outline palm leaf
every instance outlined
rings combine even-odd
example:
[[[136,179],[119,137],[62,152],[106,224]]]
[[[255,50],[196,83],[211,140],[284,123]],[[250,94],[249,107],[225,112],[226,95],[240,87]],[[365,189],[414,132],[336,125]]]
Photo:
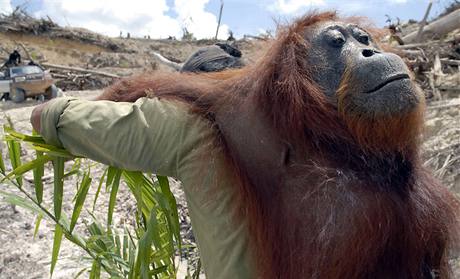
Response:
[[[21,160],[20,156],[21,152],[21,148],[19,143],[13,140],[6,140],[7,143],[9,154],[10,159],[13,170],[17,168],[21,165]],[[22,185],[22,178],[23,177],[20,176],[16,177],[16,180],[21,187]]]
[[[0,147],[0,171],[3,175],[6,171],[5,164],[3,158],[3,151]]]
[[[94,212],[96,203],[103,183],[108,171],[108,167],[107,169],[105,169],[99,181],[98,187],[96,191],[93,203],[92,212]]]
[[[56,223],[51,260],[51,275],[55,269],[63,236],[78,246],[84,249],[93,260],[93,264],[89,273],[90,278],[100,278],[102,269],[112,278],[172,278],[176,275],[174,259],[177,244],[180,253],[181,247],[179,224],[176,201],[170,189],[168,179],[162,176],[157,176],[157,183],[152,179],[152,175],[134,171],[121,170],[113,167],[108,167],[99,179],[93,203],[93,212],[104,180],[110,196],[108,206],[107,227],[100,226],[96,221],[88,227],[90,237],[86,239],[74,232],[91,184],[90,170],[83,172],[79,159],[63,148],[47,144],[42,137],[36,135],[28,136],[7,128],[5,138],[13,170],[3,180],[19,188],[26,198],[0,190],[0,195],[4,197],[6,201],[33,211],[37,216],[35,225],[34,236],[37,235],[41,221],[46,216]],[[135,215],[136,219],[136,229],[131,232],[127,229],[121,234],[111,227],[113,221],[115,205],[121,177],[126,183],[136,199],[138,211]],[[69,222],[62,212],[63,186],[63,179],[74,174],[84,174],[76,190],[74,208]],[[41,205],[43,198],[43,182],[44,166],[49,160],[53,161],[54,180],[53,197],[53,203],[54,215]],[[10,180],[15,178],[20,179],[22,175],[29,171],[33,171],[36,198],[28,194],[18,181]],[[20,142],[27,142],[36,152],[37,158],[22,165],[20,156],[21,150]],[[76,160],[70,171],[64,174],[64,162],[67,158]],[[4,164],[0,153],[0,171],[5,176]],[[80,276],[86,269],[82,269],[76,276]]]
[[[54,211],[55,217],[58,221],[60,219],[62,207],[63,191],[63,186],[64,164],[64,158],[60,157],[53,158],[54,181],[54,195],[53,199],[54,205]]]
[[[178,213],[177,203],[175,198],[170,189],[169,184],[168,178],[164,176],[157,175],[157,177],[162,193],[168,201],[170,207],[168,217],[170,228],[175,237],[178,244],[179,254],[182,251],[181,246],[180,227],[180,223]]]
[[[89,279],[98,279],[100,278],[101,268],[100,264],[98,260],[94,260],[92,266],[90,273]]]
[[[34,231],[33,238],[35,239],[38,233],[42,218],[43,218],[43,215],[42,214],[38,214],[36,219]]]
[[[33,173],[35,190],[36,197],[39,204],[41,204],[43,199],[43,183],[42,178],[44,174],[44,165],[40,165],[33,169]],[[34,138],[43,140],[34,129],[32,132]],[[36,155],[37,159],[39,159],[43,157],[43,152],[37,151],[36,150]]]
[[[4,181],[9,179],[16,178],[16,179],[20,177],[25,173],[31,170],[41,167],[47,162],[52,160],[52,157],[48,156],[42,156],[34,160],[21,165],[13,169],[13,171],[11,172],[3,178],[0,182],[4,182]]]
[[[4,201],[8,202],[9,203],[20,207],[28,210],[36,214],[45,214],[42,209],[29,200],[18,195],[6,192],[7,191],[0,190],[0,195],[4,197]]]
[[[121,170],[113,168],[114,170],[115,171],[111,172],[109,167],[109,169],[107,181],[109,181],[109,177],[113,172],[113,179],[111,179],[111,189],[109,203],[108,213],[107,222],[107,226],[110,227],[112,223],[112,219],[115,205],[116,201],[116,198],[119,186],[121,174]]]
[[[33,173],[35,190],[36,196],[38,203],[41,203],[43,199],[43,183],[42,178],[44,174],[44,164],[40,165],[33,169]],[[42,152],[36,151],[37,160],[42,159],[45,157]]]
[[[86,198],[92,179],[89,172],[86,172],[82,180],[81,184],[77,193],[76,198],[75,204],[71,219],[70,226],[70,232],[72,232],[75,226]]]
[[[60,225],[56,224],[55,229],[53,245],[52,251],[52,255],[50,272],[51,276],[52,276],[55,266],[57,262],[61,244],[63,235],[63,231]]]

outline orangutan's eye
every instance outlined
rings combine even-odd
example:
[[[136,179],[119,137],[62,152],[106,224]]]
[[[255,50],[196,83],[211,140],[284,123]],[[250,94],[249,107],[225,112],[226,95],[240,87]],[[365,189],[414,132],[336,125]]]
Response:
[[[342,46],[345,42],[345,38],[343,36],[339,36],[335,38],[334,38],[332,42],[333,42],[333,45],[338,47]]]
[[[339,48],[343,46],[345,44],[346,40],[345,36],[339,31],[337,30],[331,30],[329,31],[328,31],[327,35],[329,38],[329,44],[334,47]]]
[[[367,45],[369,45],[369,36],[366,34],[361,34],[363,35],[359,35],[358,40],[361,43]]]
[[[354,37],[355,37],[357,41],[365,45],[369,45],[371,41],[371,38],[369,34],[365,31],[358,27],[354,27],[352,30],[352,33]]]

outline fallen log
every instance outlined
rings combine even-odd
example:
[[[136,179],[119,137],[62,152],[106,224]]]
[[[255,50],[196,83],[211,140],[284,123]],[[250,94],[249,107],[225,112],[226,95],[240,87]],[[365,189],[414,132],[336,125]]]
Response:
[[[421,40],[431,35],[432,36],[440,37],[456,29],[460,28],[460,8],[459,10],[454,11],[449,14],[434,21],[427,25],[425,25],[421,34]],[[407,35],[402,38],[405,44],[410,43],[414,43],[417,38],[418,31],[415,31]]]
[[[269,40],[269,37],[267,36],[257,36],[245,34],[243,37],[245,39],[252,39],[265,41]]]
[[[423,57],[425,56],[423,50],[414,50],[402,49],[399,51],[405,55],[403,56],[419,57],[419,56]]]
[[[394,46],[395,48],[399,49],[403,49],[420,48],[425,47],[430,45],[436,43],[436,41],[429,41],[431,42],[419,43],[408,44],[402,45]]]
[[[435,105],[427,106],[427,110],[433,110],[449,108],[453,107],[460,106],[460,102],[451,102],[453,103],[439,105]]]
[[[153,54],[159,61],[159,62],[172,68],[173,68],[178,71],[182,68],[182,64],[181,64],[171,61],[160,54],[156,52],[153,52]]]
[[[451,91],[458,92],[460,91],[460,87],[450,86],[442,86],[444,85],[440,86],[439,85],[438,89],[444,91]]]
[[[425,13],[424,17],[420,23],[419,29],[416,36],[416,41],[419,42],[421,38],[424,27],[426,25],[427,19],[433,3],[433,0],[430,0],[429,4]]]
[[[56,73],[53,72],[52,75],[54,78],[61,78],[65,79],[70,77],[67,75]]]
[[[41,65],[49,68],[53,68],[57,69],[73,71],[79,72],[92,74],[109,77],[114,78],[121,78],[118,75],[104,72],[100,71],[91,70],[77,67],[74,67],[59,65],[48,63],[41,63]]]
[[[442,59],[439,60],[444,64],[456,66],[460,66],[460,60],[454,60],[442,58]]]

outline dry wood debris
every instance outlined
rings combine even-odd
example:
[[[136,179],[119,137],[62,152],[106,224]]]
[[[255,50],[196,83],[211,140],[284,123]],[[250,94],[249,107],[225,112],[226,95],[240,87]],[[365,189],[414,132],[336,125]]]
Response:
[[[454,1],[443,14],[430,21],[426,22],[426,17],[419,22],[415,21],[405,23],[389,24],[390,34],[386,39],[404,58],[410,68],[414,71],[416,80],[422,87],[428,99],[428,105],[426,115],[426,126],[423,143],[423,157],[426,166],[433,170],[436,176],[442,180],[444,184],[456,193],[460,193],[460,105],[460,1]],[[460,275],[460,268],[456,273]]]
[[[94,44],[113,51],[124,52],[122,51],[130,52],[127,48],[121,44],[107,37],[82,28],[62,27],[52,21],[52,19],[48,17],[39,19],[33,17],[19,7],[17,7],[10,15],[0,14],[0,32],[9,32],[25,34],[43,35],[52,38],[60,38],[78,41],[86,43]]]
[[[455,2],[446,10],[450,12],[441,15],[430,22],[426,22],[426,18],[418,22],[411,21],[404,24],[390,25],[390,30],[398,29],[397,34],[393,34],[386,39],[404,56],[407,63],[416,75],[416,78],[426,92],[429,99],[439,100],[460,97],[460,2]],[[430,7],[428,6],[427,13]]]

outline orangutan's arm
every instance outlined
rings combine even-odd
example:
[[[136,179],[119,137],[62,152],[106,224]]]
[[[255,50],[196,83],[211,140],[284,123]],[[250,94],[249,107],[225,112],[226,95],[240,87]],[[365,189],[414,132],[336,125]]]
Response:
[[[40,119],[38,126],[41,133],[47,142],[64,147],[75,155],[80,155],[110,165],[130,170],[135,170],[158,173],[164,175],[176,177],[180,157],[184,153],[183,146],[190,146],[189,141],[196,143],[193,134],[193,122],[188,121],[194,117],[187,112],[187,108],[180,104],[164,100],[142,98],[134,103],[118,103],[107,101],[88,101],[69,98],[59,98],[39,109]],[[32,121],[37,126],[36,116],[32,116]]]

